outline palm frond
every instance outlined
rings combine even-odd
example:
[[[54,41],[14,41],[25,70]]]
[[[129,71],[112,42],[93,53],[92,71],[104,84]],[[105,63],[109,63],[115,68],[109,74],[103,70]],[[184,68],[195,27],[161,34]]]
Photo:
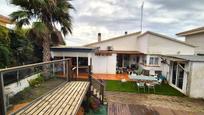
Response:
[[[30,17],[29,14],[29,12],[28,11],[20,10],[15,12],[14,12],[10,14],[11,20],[12,21],[16,21],[21,19]]]

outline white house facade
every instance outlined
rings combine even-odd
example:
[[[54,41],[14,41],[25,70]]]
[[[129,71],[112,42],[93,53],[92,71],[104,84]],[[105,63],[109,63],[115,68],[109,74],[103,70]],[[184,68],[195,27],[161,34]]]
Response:
[[[175,39],[156,33],[148,31],[144,33],[137,32],[132,34],[130,34],[121,36],[103,41],[98,41],[98,42],[86,45],[86,47],[89,47],[96,48],[100,51],[106,51],[111,50],[111,55],[102,55],[96,56],[101,59],[96,61],[95,58],[93,61],[96,63],[101,63],[99,61],[102,59],[107,60],[107,61],[103,63],[104,65],[102,66],[109,65],[115,65],[115,69],[106,73],[111,74],[115,74],[116,72],[116,68],[121,67],[125,67],[130,66],[133,64],[138,64],[146,71],[145,73],[153,75],[158,72],[162,72],[160,55],[194,55],[194,51],[195,47],[191,45]],[[98,69],[93,71],[95,73],[104,73]],[[93,68],[99,68],[97,64],[96,67],[93,62]],[[112,48],[110,49],[107,48]]]
[[[196,54],[200,54],[203,55],[204,53],[204,44],[203,46],[204,40],[204,27],[198,27],[200,28],[196,28],[191,30],[186,31],[176,34],[176,35],[180,36],[185,37],[185,42],[188,43],[192,44],[192,45],[196,46],[195,51]]]
[[[143,74],[150,75],[163,74],[161,75],[165,76],[170,85],[186,95],[197,98],[204,98],[204,86],[201,85],[204,80],[203,76],[204,76],[203,70],[204,70],[204,56],[197,56],[195,52],[198,51],[195,46],[190,44],[186,42],[183,42],[167,36],[153,32],[148,31],[144,33],[137,32],[105,40],[101,40],[101,34],[98,35],[98,42],[88,44],[82,47],[55,47],[51,48],[51,53],[53,58],[66,58],[71,57],[73,59],[73,63],[77,68],[77,76],[80,76],[81,72],[87,71],[88,65],[92,64],[92,72],[95,74],[116,74],[118,69],[128,68],[134,65],[140,66],[143,70]]]

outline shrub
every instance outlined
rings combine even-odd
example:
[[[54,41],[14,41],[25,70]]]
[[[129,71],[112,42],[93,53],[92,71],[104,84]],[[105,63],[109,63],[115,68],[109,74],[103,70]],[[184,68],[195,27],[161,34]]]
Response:
[[[36,87],[40,86],[40,84],[44,82],[44,78],[40,73],[37,78],[30,80],[28,82],[31,87]]]

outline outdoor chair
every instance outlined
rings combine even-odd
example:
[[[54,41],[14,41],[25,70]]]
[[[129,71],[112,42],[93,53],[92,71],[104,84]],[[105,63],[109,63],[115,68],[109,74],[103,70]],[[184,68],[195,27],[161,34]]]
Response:
[[[144,89],[144,93],[145,91],[145,83],[143,82],[138,82],[140,83],[136,83],[138,90],[139,93],[139,89],[142,88]]]
[[[146,85],[148,88],[148,94],[150,90],[150,89],[154,89],[153,90],[155,94],[155,84],[153,83],[146,83]]]
[[[159,85],[161,84],[163,80],[161,79],[160,79],[155,82],[154,83],[154,84]]]

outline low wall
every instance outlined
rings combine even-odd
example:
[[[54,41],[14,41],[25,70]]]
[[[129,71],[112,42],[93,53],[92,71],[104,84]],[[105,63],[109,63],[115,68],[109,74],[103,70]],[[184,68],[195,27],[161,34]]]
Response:
[[[28,81],[33,79],[37,78],[40,73],[36,74],[35,74],[31,76],[21,80],[18,82],[13,83],[5,86],[5,92],[8,92],[10,97],[11,96],[12,96],[23,90],[27,87],[29,87],[29,85]]]

